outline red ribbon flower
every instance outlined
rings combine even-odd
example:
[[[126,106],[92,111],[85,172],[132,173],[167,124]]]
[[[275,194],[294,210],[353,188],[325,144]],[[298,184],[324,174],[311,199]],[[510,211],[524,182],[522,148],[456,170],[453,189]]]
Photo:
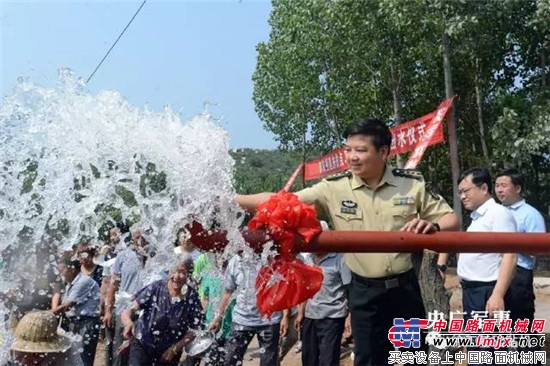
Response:
[[[315,207],[301,203],[295,195],[286,191],[282,191],[258,206],[256,215],[248,222],[248,229],[241,230],[245,242],[258,253],[269,239],[275,241],[277,254],[269,265],[261,268],[256,281],[257,303],[261,314],[269,316],[274,312],[289,309],[301,303],[314,296],[322,286],[323,278],[322,271],[318,268],[307,265],[295,258],[294,246],[297,240],[309,243],[322,229],[316,217]],[[185,226],[190,234],[192,242],[203,251],[222,252],[228,243],[226,230],[206,230],[199,222],[193,221]],[[265,236],[266,230],[270,237]]]
[[[257,207],[257,212],[248,224],[250,230],[266,230],[277,245],[278,254],[269,265],[260,269],[256,282],[257,298],[257,303],[261,314],[269,316],[274,312],[288,309],[303,302],[312,297],[318,292],[322,285],[323,277],[322,271],[318,268],[307,265],[295,258],[294,246],[297,239],[308,243],[322,231],[314,206],[305,204],[299,201],[296,195],[285,191],[281,191]]]

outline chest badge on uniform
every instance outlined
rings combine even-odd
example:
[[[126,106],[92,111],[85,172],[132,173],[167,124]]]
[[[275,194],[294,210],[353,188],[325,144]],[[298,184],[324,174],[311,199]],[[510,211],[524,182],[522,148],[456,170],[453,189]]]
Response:
[[[350,200],[346,200],[341,202],[341,213],[348,214],[356,214],[358,204]]]
[[[406,197],[399,197],[393,198],[393,205],[395,206],[410,205],[414,205],[415,202],[413,197],[409,196],[404,196]]]

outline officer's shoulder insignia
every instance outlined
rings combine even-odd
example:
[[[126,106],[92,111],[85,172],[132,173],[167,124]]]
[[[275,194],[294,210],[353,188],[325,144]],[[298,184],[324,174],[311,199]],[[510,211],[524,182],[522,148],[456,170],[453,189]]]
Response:
[[[418,180],[423,180],[423,177],[421,172],[417,170],[412,169],[408,169],[394,168],[392,171],[393,175],[396,176],[415,179]]]
[[[330,175],[325,178],[327,181],[331,181],[336,180],[347,177],[351,177],[352,175],[351,171],[347,170],[342,172],[341,172]]]

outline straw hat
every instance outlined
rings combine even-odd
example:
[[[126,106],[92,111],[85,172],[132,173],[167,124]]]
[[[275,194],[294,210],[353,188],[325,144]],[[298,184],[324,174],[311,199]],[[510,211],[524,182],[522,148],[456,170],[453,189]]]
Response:
[[[58,334],[57,331],[58,324],[55,315],[49,311],[33,311],[28,313],[21,319],[16,328],[14,334],[14,340],[10,350],[28,353],[47,353],[64,352],[71,347],[71,341],[67,338]]]

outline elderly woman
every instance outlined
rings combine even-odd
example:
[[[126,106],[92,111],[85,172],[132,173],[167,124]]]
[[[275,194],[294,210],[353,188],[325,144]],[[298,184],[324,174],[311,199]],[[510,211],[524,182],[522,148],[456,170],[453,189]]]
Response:
[[[172,270],[168,279],[159,280],[154,282],[138,291],[131,307],[122,313],[121,318],[124,325],[124,336],[132,341],[129,359],[129,364],[134,366],[177,365],[181,356],[183,348],[194,339],[193,329],[200,329],[203,324],[203,312],[197,292],[186,284],[193,271],[193,262],[189,257],[178,263]],[[134,325],[135,314],[140,310],[144,311]]]

